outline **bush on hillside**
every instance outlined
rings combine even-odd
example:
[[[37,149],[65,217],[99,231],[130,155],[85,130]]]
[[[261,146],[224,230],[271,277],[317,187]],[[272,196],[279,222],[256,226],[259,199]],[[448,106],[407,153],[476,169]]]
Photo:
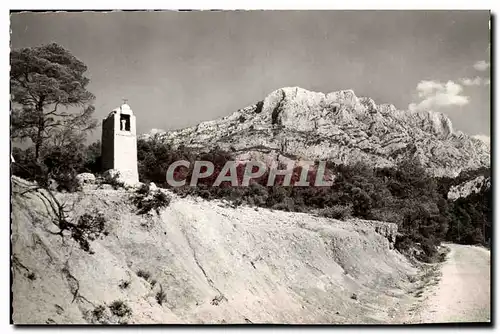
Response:
[[[60,191],[73,192],[82,190],[76,178],[78,174],[86,172],[96,173],[100,171],[100,143],[96,142],[86,147],[83,143],[83,139],[76,136],[74,139],[59,145],[45,145],[43,152],[43,157],[36,161],[33,148],[29,148],[24,150],[17,147],[13,147],[12,154],[15,162],[11,164],[11,173],[26,180],[35,181],[42,186],[49,186],[52,179],[57,186],[56,190]]]
[[[143,184],[136,191],[132,199],[133,203],[137,208],[139,214],[147,214],[154,210],[158,214],[160,214],[160,210],[167,207],[170,204],[171,198],[160,189],[151,189],[149,185]]]
[[[126,303],[121,300],[116,300],[109,305],[109,308],[112,314],[117,316],[120,317],[127,317],[132,315],[132,310]]]
[[[93,241],[100,237],[109,234],[106,230],[106,219],[102,213],[98,213],[94,214],[85,213],[78,218],[77,224],[71,226],[71,235],[74,240],[77,241],[81,248],[86,252],[93,253],[90,248],[90,241]]]
[[[335,205],[331,207],[327,207],[318,211],[319,215],[329,218],[341,220],[346,220],[352,217],[353,215],[352,205]]]

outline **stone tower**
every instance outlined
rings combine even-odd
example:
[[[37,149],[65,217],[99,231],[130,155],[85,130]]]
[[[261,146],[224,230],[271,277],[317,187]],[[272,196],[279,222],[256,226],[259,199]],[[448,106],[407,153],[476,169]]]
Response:
[[[102,127],[102,162],[103,172],[112,169],[120,171],[120,179],[128,183],[134,184],[138,182],[137,149],[136,126],[136,118],[133,113],[128,104],[124,103],[119,107],[115,109],[103,120]]]

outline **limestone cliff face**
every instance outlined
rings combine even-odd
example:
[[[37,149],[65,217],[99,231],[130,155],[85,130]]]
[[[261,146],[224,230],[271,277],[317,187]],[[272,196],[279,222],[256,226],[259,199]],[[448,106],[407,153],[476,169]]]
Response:
[[[485,177],[481,175],[471,180],[465,182],[456,186],[451,187],[448,193],[448,199],[453,200],[460,198],[464,198],[470,195],[470,194],[477,193],[483,190],[488,190],[491,185],[491,177]]]
[[[157,138],[176,146],[181,144],[191,147],[205,149],[217,145],[221,148],[235,152],[241,159],[255,158],[264,160],[294,158],[310,160],[330,159],[337,163],[352,164],[358,161],[364,161],[378,167],[392,166],[403,160],[418,160],[434,175],[456,176],[462,170],[473,169],[490,164],[490,149],[484,142],[461,133],[454,131],[450,120],[441,113],[429,111],[407,111],[397,110],[394,105],[386,104],[377,105],[371,98],[363,97],[358,98],[352,90],[339,91],[326,94],[308,91],[298,87],[278,89],[267,96],[263,101],[240,110],[224,118],[200,123],[199,125],[181,130],[156,134]]]

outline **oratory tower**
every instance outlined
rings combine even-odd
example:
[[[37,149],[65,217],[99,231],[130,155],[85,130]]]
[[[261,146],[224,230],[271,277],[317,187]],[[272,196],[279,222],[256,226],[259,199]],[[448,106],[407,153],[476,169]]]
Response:
[[[136,118],[133,113],[128,104],[124,103],[119,107],[113,110],[102,123],[102,163],[103,171],[113,169],[120,172],[120,178],[129,183],[138,183],[137,148],[136,125]]]

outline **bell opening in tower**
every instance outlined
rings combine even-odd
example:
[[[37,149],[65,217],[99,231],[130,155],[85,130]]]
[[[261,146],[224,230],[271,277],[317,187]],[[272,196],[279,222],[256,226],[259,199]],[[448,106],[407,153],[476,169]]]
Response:
[[[130,115],[122,114],[120,114],[120,130],[123,131],[130,131]]]

